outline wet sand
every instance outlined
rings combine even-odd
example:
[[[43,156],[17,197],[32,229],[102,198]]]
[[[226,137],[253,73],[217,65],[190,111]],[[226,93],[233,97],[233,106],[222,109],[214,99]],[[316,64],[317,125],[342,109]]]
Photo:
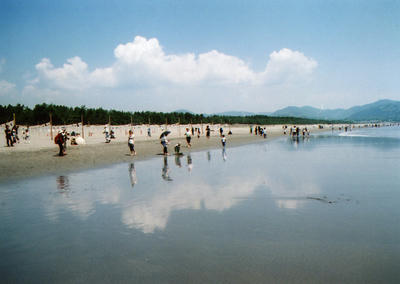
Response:
[[[104,166],[120,162],[128,162],[134,160],[141,160],[156,157],[162,154],[162,147],[157,139],[147,141],[137,141],[135,144],[136,156],[130,156],[127,142],[117,142],[92,144],[75,146],[67,145],[67,155],[60,157],[58,155],[58,146],[56,145],[50,148],[46,148],[31,150],[8,151],[0,152],[0,182],[2,181],[25,178],[54,173],[74,171]],[[181,143],[181,152],[186,153],[190,151],[196,151],[215,148],[222,148],[220,138],[214,135],[208,139],[206,137],[192,138],[192,148],[186,147],[186,141],[182,138],[175,138],[171,139],[168,149],[170,154],[173,154],[175,144]],[[228,137],[227,142],[227,148],[249,143],[266,142],[262,137],[253,135],[233,135]]]
[[[126,138],[124,134],[125,130],[121,130],[121,135],[115,140],[108,144],[104,143],[104,135],[99,133],[97,138],[89,140],[87,145],[67,146],[67,155],[60,157],[58,155],[58,146],[51,142],[47,136],[42,137],[34,143],[28,144],[19,144],[14,147],[7,147],[3,145],[0,150],[0,182],[49,174],[62,173],[87,169],[109,165],[121,162],[128,162],[134,160],[141,160],[156,157],[162,154],[162,147],[158,139],[159,133],[148,139],[143,131],[138,136],[135,143],[136,156],[130,156]],[[173,133],[168,136],[170,142],[169,147],[169,153],[173,154],[175,144],[181,143],[181,152],[186,153],[190,151],[198,151],[208,149],[215,149],[222,148],[221,143],[221,139],[218,135],[217,128],[212,133],[210,139],[203,136],[197,138],[196,136],[192,137],[192,147],[188,148],[184,137]],[[274,138],[284,136],[281,124],[267,127],[268,137],[266,141],[263,137],[249,134],[249,128],[244,126],[235,128],[232,135],[227,135],[227,148],[250,143],[264,142]],[[318,129],[317,125],[308,126],[312,133],[323,131],[328,131],[328,126],[323,129]],[[46,139],[46,145],[42,147],[43,143],[42,139]]]

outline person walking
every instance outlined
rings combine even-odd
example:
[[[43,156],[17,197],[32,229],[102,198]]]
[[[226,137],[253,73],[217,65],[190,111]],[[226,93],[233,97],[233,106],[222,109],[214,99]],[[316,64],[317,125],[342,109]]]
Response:
[[[191,134],[188,127],[187,129],[186,127],[186,133],[185,133],[187,145],[190,149],[191,145],[191,142],[190,144],[191,140]]]
[[[223,147],[224,149],[226,145],[226,138],[224,134],[222,134],[221,142]]]

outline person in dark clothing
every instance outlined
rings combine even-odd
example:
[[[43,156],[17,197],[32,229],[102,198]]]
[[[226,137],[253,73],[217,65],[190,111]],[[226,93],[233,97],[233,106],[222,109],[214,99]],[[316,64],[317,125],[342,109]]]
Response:
[[[5,133],[7,144],[8,147],[13,146],[12,135],[12,134],[11,130],[10,130],[8,125],[6,125]]]
[[[209,138],[210,138],[210,129],[209,125],[207,125],[206,130],[206,137]]]
[[[54,139],[54,141],[59,147],[59,156],[64,156],[64,137],[60,130],[59,132]]]

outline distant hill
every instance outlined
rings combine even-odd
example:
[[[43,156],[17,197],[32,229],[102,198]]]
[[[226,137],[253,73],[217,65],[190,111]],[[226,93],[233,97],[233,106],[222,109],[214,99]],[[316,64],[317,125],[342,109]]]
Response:
[[[250,116],[255,115],[255,114],[251,112],[241,111],[227,111],[229,112],[226,112],[216,113],[212,115],[227,116],[241,116],[239,117]]]
[[[299,107],[290,106],[274,112],[270,115],[275,116],[284,116],[331,120],[343,120],[364,121],[371,120],[400,121],[400,101],[386,100],[381,100],[373,103],[360,106],[356,106],[348,109],[339,109],[325,110],[312,107],[309,106]]]

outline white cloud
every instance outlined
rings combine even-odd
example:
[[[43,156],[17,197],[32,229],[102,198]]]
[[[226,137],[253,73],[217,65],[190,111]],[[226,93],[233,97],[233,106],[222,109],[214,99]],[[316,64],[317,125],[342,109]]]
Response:
[[[3,80],[1,80],[0,83],[0,96],[10,95],[14,93],[16,85],[7,81]]]
[[[139,107],[150,109],[158,108],[162,110],[168,100],[171,110],[182,107],[188,107],[192,104],[200,106],[196,101],[199,97],[203,100],[212,100],[221,105],[226,100],[235,100],[232,107],[240,107],[245,100],[261,101],[274,88],[286,88],[301,83],[307,82],[318,64],[315,60],[307,57],[302,53],[285,48],[271,53],[264,69],[258,72],[252,69],[248,63],[237,57],[214,50],[197,55],[193,53],[179,54],[167,54],[156,38],[148,39],[137,35],[132,42],[118,45],[114,51],[115,60],[113,64],[104,68],[90,69],[87,63],[77,56],[69,59],[60,67],[55,67],[48,58],[43,58],[36,66],[37,76],[28,84],[36,90],[46,90],[46,93],[60,93],[67,96],[74,95],[74,102],[79,104],[95,99],[99,102],[107,100],[106,96],[111,95],[124,105],[130,101],[136,101],[136,108],[140,102],[147,102]],[[160,99],[164,99],[163,105]]]

